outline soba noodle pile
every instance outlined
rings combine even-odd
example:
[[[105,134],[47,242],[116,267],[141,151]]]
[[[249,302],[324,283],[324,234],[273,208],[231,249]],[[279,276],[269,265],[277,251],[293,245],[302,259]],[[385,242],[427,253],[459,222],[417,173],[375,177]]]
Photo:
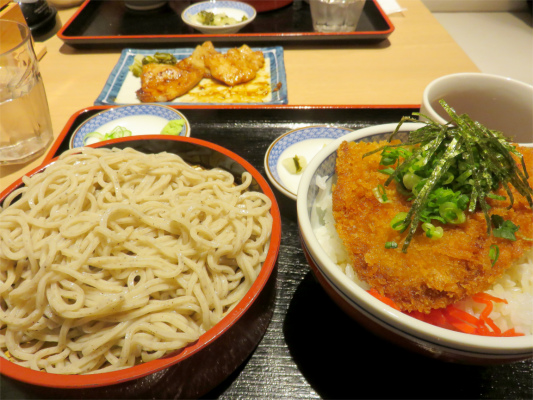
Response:
[[[265,194],[247,190],[253,178],[247,173],[243,174],[243,184],[237,184],[231,174],[220,169],[204,170],[190,166],[176,155],[166,153],[145,155],[131,149],[119,150],[84,148],[67,152],[45,171],[25,180],[26,186],[17,190],[7,198],[0,214],[0,348],[3,356],[22,366],[53,373],[76,374],[111,371],[155,359],[197,340],[200,335],[218,322],[241,300],[257,277],[267,253],[272,222],[270,211],[271,202]]]

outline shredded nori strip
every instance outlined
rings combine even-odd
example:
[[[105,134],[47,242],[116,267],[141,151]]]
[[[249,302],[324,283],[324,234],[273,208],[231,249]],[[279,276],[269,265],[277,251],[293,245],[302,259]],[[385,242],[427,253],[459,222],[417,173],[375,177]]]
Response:
[[[469,212],[473,212],[479,209],[483,211],[487,227],[487,235],[491,235],[492,229],[490,207],[486,201],[486,197],[491,197],[496,189],[502,186],[509,197],[509,209],[514,205],[514,198],[510,189],[511,184],[528,202],[529,206],[533,209],[533,191],[526,180],[529,178],[523,157],[510,142],[512,142],[501,132],[489,129],[478,122],[474,121],[466,114],[459,115],[443,100],[439,100],[441,105],[451,118],[450,122],[439,124],[427,116],[416,112],[409,116],[403,117],[388,139],[389,143],[394,139],[404,122],[423,122],[424,126],[409,133],[407,141],[403,143],[386,145],[364,155],[364,157],[391,147],[414,146],[411,156],[398,165],[385,182],[386,187],[394,180],[401,186],[400,176],[417,160],[426,163],[434,156],[441,146],[445,145],[444,154],[437,160],[432,172],[414,198],[411,208],[402,223],[409,230],[402,247],[402,252],[406,252],[420,221],[420,217],[427,205],[429,196],[437,187],[442,177],[446,175],[451,166],[458,160],[467,163],[471,175],[468,180]],[[521,168],[517,165],[516,158],[520,161]],[[415,117],[422,117],[422,121]]]

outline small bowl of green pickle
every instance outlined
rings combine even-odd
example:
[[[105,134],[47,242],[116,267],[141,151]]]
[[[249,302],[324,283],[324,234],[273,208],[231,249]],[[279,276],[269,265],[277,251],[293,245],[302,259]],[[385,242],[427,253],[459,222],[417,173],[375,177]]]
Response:
[[[207,1],[205,2],[195,3],[184,10],[181,16],[184,23],[193,28],[205,34],[229,34],[236,33],[254,20],[256,16],[256,10],[250,5],[244,2],[230,1],[217,1],[215,2]]]
[[[130,105],[109,108],[98,113],[88,119],[81,124],[72,135],[70,143],[70,148],[82,147],[99,142],[115,139],[128,136],[147,135],[164,135],[189,137],[191,131],[189,122],[185,116],[179,111],[169,106],[156,104],[134,104]]]

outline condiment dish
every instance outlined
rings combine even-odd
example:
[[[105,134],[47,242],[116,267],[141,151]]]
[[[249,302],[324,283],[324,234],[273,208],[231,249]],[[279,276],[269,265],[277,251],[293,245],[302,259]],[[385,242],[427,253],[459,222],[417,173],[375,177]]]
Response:
[[[201,32],[207,34],[231,34],[236,33],[254,20],[257,13],[253,6],[246,3],[234,1],[207,1],[194,4],[188,7],[182,12],[181,17],[184,23]],[[206,25],[196,20],[197,14],[203,11],[210,12],[216,15],[223,14],[230,18],[235,19],[236,23],[225,25]]]
[[[100,112],[83,122],[75,131],[70,140],[70,148],[80,147],[96,143],[105,139],[97,135],[87,137],[90,133],[97,132],[103,136],[108,135],[117,127],[124,128],[133,136],[142,135],[161,135],[164,129],[170,121],[183,121],[176,125],[175,129],[170,129],[173,135],[186,137],[190,136],[190,125],[184,114],[177,110],[168,106],[155,104],[140,104],[115,107]]]
[[[322,126],[309,126],[289,131],[278,137],[269,147],[265,155],[264,162],[265,169],[267,176],[273,185],[282,193],[291,199],[296,200],[298,187],[303,171],[296,173],[291,173],[283,164],[286,159],[296,157],[294,156],[303,157],[307,163],[323,148],[329,143],[335,139],[352,131],[352,129],[336,127]]]

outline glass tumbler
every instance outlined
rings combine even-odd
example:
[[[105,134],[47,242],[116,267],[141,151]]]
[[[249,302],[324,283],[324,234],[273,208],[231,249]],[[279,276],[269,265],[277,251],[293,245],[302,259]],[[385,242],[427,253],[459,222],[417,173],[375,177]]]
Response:
[[[37,58],[34,51],[29,28],[25,25],[13,21],[0,19],[0,165],[24,163],[39,157],[53,140],[53,132],[47,100]]]
[[[365,0],[310,0],[310,6],[314,30],[318,32],[348,32],[355,31],[358,22],[361,16]]]

